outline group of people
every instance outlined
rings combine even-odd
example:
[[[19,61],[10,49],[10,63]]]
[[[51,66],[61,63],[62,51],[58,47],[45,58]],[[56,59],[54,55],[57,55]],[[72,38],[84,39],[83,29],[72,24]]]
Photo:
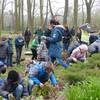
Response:
[[[21,100],[19,99],[23,96],[27,96],[32,94],[32,90],[35,85],[37,85],[41,88],[43,88],[44,87],[46,82],[50,79],[52,85],[59,89],[58,81],[56,79],[54,71],[56,66],[55,61],[66,69],[66,68],[70,67],[71,62],[72,63],[77,63],[75,62],[79,61],[83,62],[86,61],[87,56],[87,52],[90,52],[88,53],[92,54],[100,52],[100,37],[99,35],[95,36],[98,38],[95,38],[92,36],[92,40],[94,39],[94,41],[92,43],[88,44],[80,39],[82,34],[80,27],[76,32],[74,29],[75,28],[70,29],[66,26],[60,25],[58,21],[54,20],[50,20],[50,22],[48,26],[48,29],[42,34],[37,34],[37,32],[36,31],[35,36],[31,44],[32,58],[29,58],[25,60],[26,66],[25,64],[26,68],[25,75],[29,74],[28,75],[28,83],[29,84],[25,85],[23,79],[19,73],[17,71],[13,70],[9,71],[8,74],[7,78],[5,79],[0,78],[0,94],[5,100],[9,100],[9,94],[12,93],[15,98],[15,100]],[[5,39],[3,38],[1,43],[0,44],[0,74],[4,74],[6,71],[6,67],[4,67],[7,63],[9,66],[9,63],[11,64],[10,66],[12,66],[11,59],[12,58],[8,59],[9,58],[8,53],[8,49],[12,55],[13,54],[12,43],[10,40],[11,40],[11,37],[9,37],[5,42]],[[19,64],[20,64],[21,54],[24,44],[25,44],[25,48],[28,48],[30,40],[32,36],[31,32],[27,29],[25,32],[24,37],[20,34],[15,38],[16,58],[16,63]],[[62,54],[64,52],[68,53],[67,54],[64,58],[64,60]],[[75,37],[75,39],[73,43],[71,44],[72,40],[73,42],[73,37]],[[3,54],[7,54],[7,56],[2,56]],[[12,52],[10,51],[11,49],[12,51]],[[91,36],[90,39],[91,41]],[[11,54],[10,57],[12,56]],[[27,34],[28,32],[28,36]]]

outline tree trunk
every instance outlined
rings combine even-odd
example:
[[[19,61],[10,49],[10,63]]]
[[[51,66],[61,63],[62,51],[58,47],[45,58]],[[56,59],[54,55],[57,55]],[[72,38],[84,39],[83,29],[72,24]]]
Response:
[[[44,29],[46,29],[48,24],[48,0],[47,0],[46,9],[46,17],[45,18]]]
[[[87,17],[86,22],[90,24],[91,24],[91,12],[93,5],[95,1],[96,0],[85,0],[87,13]]]
[[[5,0],[3,0],[2,3],[2,7],[1,20],[1,29],[4,30],[4,8]]]
[[[21,9],[20,10],[21,6],[21,3],[20,5],[21,1],[19,0],[18,1],[18,31],[19,31],[21,27],[19,26],[21,25],[20,22],[20,18],[21,16],[20,17],[21,11],[20,13]]]
[[[83,8],[84,4],[84,1],[82,0],[82,25],[84,22],[84,6]]]
[[[77,28],[77,24],[78,16],[78,0],[74,0],[74,24],[75,30]]]
[[[30,29],[31,32],[32,30],[32,23],[31,12],[32,4],[31,6],[31,1],[29,0],[27,0],[27,7],[28,19],[28,26]]]
[[[19,31],[18,30],[18,20],[17,7],[17,0],[15,0],[15,32]]]
[[[33,2],[33,11],[32,20],[32,24],[33,28],[32,30],[34,33],[35,26],[34,28],[35,24],[34,26],[35,21],[34,18],[35,14],[34,16],[35,10],[35,0]]]
[[[53,11],[51,6],[51,2],[52,1],[48,0],[49,4],[50,11],[51,15],[52,20],[54,17]]]
[[[91,8],[89,2],[86,7],[87,9],[87,17],[86,22],[90,24],[91,24]]]
[[[63,25],[66,25],[67,23],[68,10],[68,0],[65,0],[65,4],[64,13],[63,21]]]
[[[24,33],[24,17],[23,8],[24,4],[23,0],[21,0],[21,13],[22,25],[22,33]]]
[[[44,22],[43,11],[43,0],[40,0],[40,24],[42,31],[44,29],[43,26],[44,26]]]

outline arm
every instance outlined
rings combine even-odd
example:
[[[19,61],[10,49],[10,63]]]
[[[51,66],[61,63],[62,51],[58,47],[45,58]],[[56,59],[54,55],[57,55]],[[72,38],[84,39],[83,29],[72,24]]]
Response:
[[[62,36],[61,34],[62,34],[58,29],[54,29],[53,32],[53,33],[52,37],[47,37],[47,40],[52,43],[53,43],[57,42],[61,40]]]
[[[50,80],[53,86],[56,86],[57,82],[54,74],[53,73],[52,71],[50,74]]]

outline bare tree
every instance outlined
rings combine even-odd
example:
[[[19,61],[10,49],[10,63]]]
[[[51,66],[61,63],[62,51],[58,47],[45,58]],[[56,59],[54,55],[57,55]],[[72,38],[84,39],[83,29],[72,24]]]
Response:
[[[68,10],[68,0],[65,0],[65,6],[64,11],[63,24],[66,25],[67,23]]]
[[[46,15],[44,24],[44,28],[47,28],[48,18],[48,8],[49,4],[48,6],[48,0],[47,0],[46,9]]]
[[[18,0],[18,7],[17,5],[18,9],[18,30],[20,30],[21,26],[20,28],[21,22],[20,24],[21,21],[20,20],[21,14],[20,16],[21,12],[21,0]]]
[[[24,4],[23,0],[21,0],[21,14],[22,26],[22,32],[24,32],[24,15],[23,10],[24,12],[23,6],[24,8]]]
[[[2,25],[1,20],[1,14],[0,16],[0,40],[1,38],[1,23]],[[1,0],[0,1],[0,6],[1,4]],[[1,9],[0,12],[1,13]]]
[[[91,24],[91,12],[93,5],[95,1],[96,0],[85,0],[87,12],[87,17],[86,22]]]
[[[78,0],[74,0],[74,25],[75,29],[77,26],[78,14]]]
[[[51,18],[54,18],[53,9],[52,11],[51,2],[52,1],[48,0],[49,4],[50,12],[51,14]]]
[[[33,0],[33,9],[32,14],[33,12],[32,19],[33,25],[32,23],[33,26],[33,30],[34,28],[35,19],[34,21],[35,18],[35,3],[36,5],[35,0]]]
[[[32,4],[31,0],[27,0],[27,7],[28,19],[28,26],[32,32],[32,23],[33,23],[32,19],[31,15],[32,16],[31,14]]]
[[[1,28],[3,31],[4,27],[4,14],[5,4],[6,0],[3,0],[2,3],[2,7],[1,20]]]
[[[19,31],[18,30],[18,20],[17,7],[17,0],[15,0],[15,32]]]
[[[40,25],[43,31],[44,22],[43,11],[43,0],[40,0]]]
[[[84,22],[84,1],[82,0],[82,25]]]

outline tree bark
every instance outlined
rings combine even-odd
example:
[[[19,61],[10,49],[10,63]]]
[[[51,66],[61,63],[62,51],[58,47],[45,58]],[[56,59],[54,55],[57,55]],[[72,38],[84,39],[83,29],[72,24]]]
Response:
[[[35,24],[34,26],[35,20],[34,21],[35,16],[34,13],[35,15],[35,0],[33,2],[33,12],[32,10],[33,14],[32,17],[32,21],[33,25],[32,23],[33,27],[33,30],[31,31],[34,31],[35,27],[34,28]]]
[[[19,31],[18,30],[18,20],[17,7],[17,0],[15,0],[15,32]]]
[[[24,33],[24,15],[23,10],[24,4],[23,0],[21,0],[21,14],[22,26],[22,33]]]
[[[90,1],[86,0],[85,1],[86,5],[87,15],[86,22],[90,24],[91,24],[91,12],[93,5],[95,1],[96,0],[88,0]]]
[[[75,29],[77,26],[78,14],[78,0],[74,0],[74,25]]]
[[[44,23],[43,10],[43,0],[40,0],[40,24],[42,31],[44,28]]]
[[[2,7],[1,20],[1,29],[4,30],[4,8],[5,0],[3,0],[2,3]]]
[[[32,4],[31,6],[31,1],[29,0],[27,0],[27,7],[28,19],[28,26],[30,29],[31,32],[32,30],[32,23],[31,12]]]
[[[66,25],[67,23],[68,10],[68,0],[65,0],[65,4],[64,13],[63,21],[63,25]]]
[[[52,1],[48,0],[49,4],[50,11],[51,15],[52,20],[54,17],[53,11],[51,6],[51,2]]]

